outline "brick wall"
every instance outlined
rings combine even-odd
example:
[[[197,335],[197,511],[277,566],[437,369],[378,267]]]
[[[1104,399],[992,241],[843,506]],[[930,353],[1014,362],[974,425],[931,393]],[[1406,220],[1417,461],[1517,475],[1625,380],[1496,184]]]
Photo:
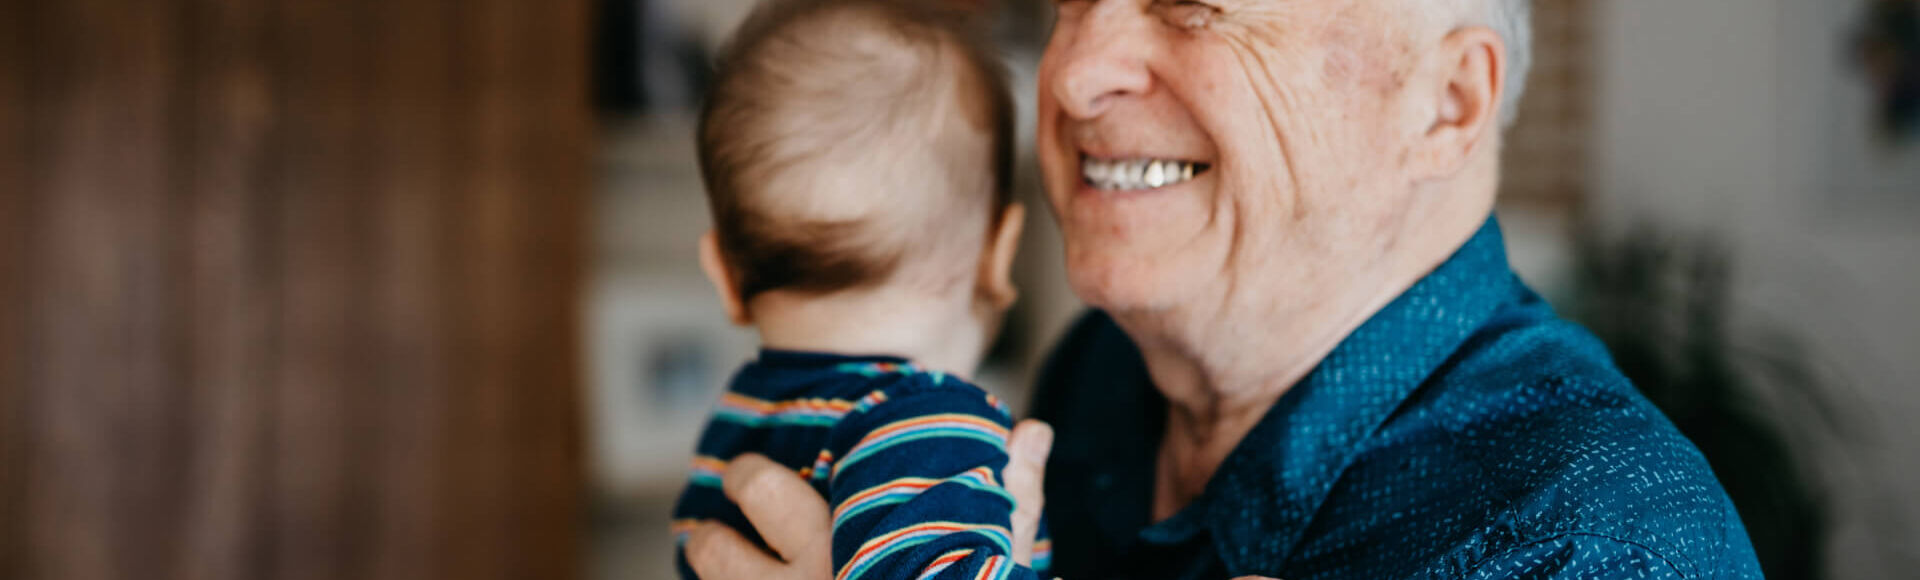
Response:
[[[1504,153],[1502,203],[1569,208],[1583,200],[1590,187],[1588,163],[1594,138],[1592,106],[1596,62],[1593,36],[1592,0],[1534,0],[1535,60],[1518,121],[1508,134]]]

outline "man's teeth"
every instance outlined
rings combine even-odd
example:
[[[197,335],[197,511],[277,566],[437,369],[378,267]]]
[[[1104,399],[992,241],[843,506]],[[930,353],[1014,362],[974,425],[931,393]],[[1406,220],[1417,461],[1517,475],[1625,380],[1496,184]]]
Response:
[[[1189,181],[1202,169],[1198,164],[1171,160],[1103,160],[1084,157],[1082,167],[1085,180],[1096,188],[1103,190],[1141,190],[1161,188]]]

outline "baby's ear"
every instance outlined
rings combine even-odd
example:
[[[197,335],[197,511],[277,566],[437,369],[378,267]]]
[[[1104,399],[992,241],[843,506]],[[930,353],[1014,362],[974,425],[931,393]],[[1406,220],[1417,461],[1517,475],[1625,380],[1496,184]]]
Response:
[[[1014,201],[1003,210],[989,236],[981,257],[981,269],[979,277],[979,289],[995,308],[1004,310],[1010,307],[1018,297],[1018,292],[1011,282],[1011,267],[1018,249],[1025,218],[1024,205]]]
[[[713,230],[709,230],[700,238],[699,249],[701,267],[714,288],[726,315],[733,324],[743,326],[751,324],[751,318],[740,295],[738,286],[727,263],[718,242],[717,235]]]

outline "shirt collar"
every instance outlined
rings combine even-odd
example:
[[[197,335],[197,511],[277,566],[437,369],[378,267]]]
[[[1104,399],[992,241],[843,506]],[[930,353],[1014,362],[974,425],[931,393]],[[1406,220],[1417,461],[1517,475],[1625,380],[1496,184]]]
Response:
[[[1152,541],[1167,541],[1205,529],[1212,532],[1219,554],[1233,570],[1279,570],[1338,478],[1361,449],[1365,439],[1511,297],[1519,283],[1510,270],[1497,220],[1491,217],[1456,253],[1345,338],[1310,374],[1283,396],[1222,464],[1196,508],[1146,530],[1143,536]]]
[[[866,354],[845,354],[825,352],[790,350],[762,347],[755,362],[761,365],[777,367],[819,367],[849,363],[870,362],[902,364],[908,362],[905,358],[892,355]]]

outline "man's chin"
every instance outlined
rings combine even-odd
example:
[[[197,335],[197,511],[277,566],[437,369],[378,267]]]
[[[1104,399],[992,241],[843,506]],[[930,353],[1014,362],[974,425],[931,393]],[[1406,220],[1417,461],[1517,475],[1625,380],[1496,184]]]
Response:
[[[1127,312],[1145,312],[1165,310],[1181,302],[1181,298],[1190,288],[1190,280],[1179,279],[1177,273],[1163,273],[1145,265],[1143,260],[1101,259],[1097,260],[1077,260],[1070,262],[1068,267],[1070,284],[1077,296],[1090,306],[1114,313]]]

